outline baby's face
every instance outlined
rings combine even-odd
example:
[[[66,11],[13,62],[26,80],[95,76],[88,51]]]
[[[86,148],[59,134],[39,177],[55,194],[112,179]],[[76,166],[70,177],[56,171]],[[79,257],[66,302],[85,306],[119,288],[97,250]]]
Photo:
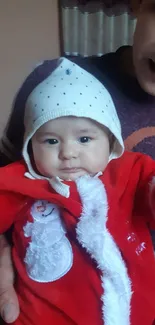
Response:
[[[108,163],[110,151],[109,139],[107,130],[105,129],[97,123],[87,118],[67,117],[62,117],[51,121],[50,121],[43,125],[35,134],[32,139],[33,158],[38,172],[42,175],[50,178],[56,176],[64,180],[73,180],[85,174],[89,174],[93,175],[100,171],[103,171],[106,167]]]

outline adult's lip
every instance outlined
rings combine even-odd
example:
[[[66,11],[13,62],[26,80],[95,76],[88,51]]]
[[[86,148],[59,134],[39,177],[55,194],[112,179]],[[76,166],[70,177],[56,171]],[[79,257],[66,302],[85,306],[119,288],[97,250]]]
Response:
[[[151,58],[148,58],[148,61],[149,67],[152,73],[155,73],[155,60]]]
[[[137,77],[141,86],[144,90],[144,91],[153,96],[155,96],[155,65],[154,61],[151,60],[153,59],[147,58],[143,59],[142,59],[137,66],[136,71],[137,69]]]
[[[141,53],[141,59],[144,65],[145,69],[149,69],[148,70],[150,74],[154,74],[155,72],[155,46],[154,46],[147,51],[143,53]]]
[[[151,58],[147,57],[149,58],[144,59],[143,65],[143,69],[146,80],[149,79],[151,80],[149,81],[155,82],[155,60]]]
[[[140,70],[139,70],[141,73],[141,75],[145,82],[151,82],[155,83],[155,56],[154,54],[152,55],[148,55],[148,56],[146,55],[142,57],[141,58],[139,62],[139,66]]]
[[[154,68],[155,62],[155,50],[154,47],[152,51],[145,52],[147,53],[144,52],[141,57],[142,60],[149,65],[150,69],[153,70],[154,73],[155,67]]]
[[[155,96],[155,42],[152,42],[145,44],[145,46],[141,47],[141,52],[140,50],[136,52],[136,48],[137,47],[133,48],[133,54],[135,69],[137,77],[142,88],[146,92],[151,95]]]

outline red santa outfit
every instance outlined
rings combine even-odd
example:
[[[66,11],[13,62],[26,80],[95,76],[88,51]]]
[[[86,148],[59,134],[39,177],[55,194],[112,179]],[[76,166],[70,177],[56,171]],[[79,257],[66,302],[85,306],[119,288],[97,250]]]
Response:
[[[35,325],[43,324],[66,325],[152,325],[155,318],[155,265],[153,247],[148,229],[154,226],[154,186],[155,164],[149,157],[139,154],[127,153],[123,154],[123,144],[120,125],[112,99],[102,84],[87,72],[66,59],[60,59],[57,67],[50,76],[34,89],[27,100],[25,111],[25,135],[23,147],[24,162],[16,163],[0,169],[0,203],[1,209],[0,228],[1,234],[14,224],[13,237],[13,257],[17,273],[16,289],[18,294],[21,310],[19,318],[14,324]],[[28,151],[29,141],[40,126],[50,120],[62,116],[73,116],[90,118],[108,128],[113,135],[109,163],[105,171],[94,176],[86,175],[79,178],[74,182],[65,182],[56,177],[49,179],[38,174],[33,168]]]
[[[150,207],[150,197],[153,203],[153,190],[151,193],[149,183],[155,173],[155,163],[149,158],[140,154],[125,153],[122,158],[111,162],[102,176],[94,177],[85,176],[74,182],[70,182],[63,186],[70,185],[70,197],[66,198],[52,191],[47,180],[31,180],[24,177],[26,169],[22,162],[11,165],[0,170],[0,186],[1,194],[0,198],[1,210],[0,229],[2,233],[14,222],[13,239],[14,243],[13,256],[16,269],[18,273],[16,287],[20,303],[21,311],[19,318],[15,324],[61,324],[93,325],[108,324],[152,325],[155,318],[155,265],[153,248],[149,232],[149,227],[153,218]]]

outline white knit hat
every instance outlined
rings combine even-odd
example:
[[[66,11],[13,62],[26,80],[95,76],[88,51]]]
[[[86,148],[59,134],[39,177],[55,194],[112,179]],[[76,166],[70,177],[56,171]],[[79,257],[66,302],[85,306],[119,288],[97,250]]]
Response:
[[[23,149],[23,156],[26,163],[31,174],[36,177],[36,173],[33,170],[28,152],[28,143],[36,131],[44,124],[50,120],[61,117],[66,116],[86,117],[94,120],[107,127],[114,136],[114,141],[109,161],[122,155],[124,148],[121,132],[121,126],[111,96],[104,86],[92,75],[71,61],[65,58],[60,58],[58,61],[58,66],[48,77],[35,88],[29,96],[26,103],[24,125],[25,123],[25,133]]]

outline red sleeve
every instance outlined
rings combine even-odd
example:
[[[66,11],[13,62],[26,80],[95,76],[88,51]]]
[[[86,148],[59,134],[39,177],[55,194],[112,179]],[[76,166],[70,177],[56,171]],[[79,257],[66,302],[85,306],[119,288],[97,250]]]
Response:
[[[1,168],[0,169],[0,234],[4,232],[8,229],[10,228],[10,227],[19,216],[20,213],[24,207],[27,201],[27,198],[23,195],[21,195],[17,188],[17,192],[16,189],[20,184],[20,179],[22,179],[25,171],[25,166],[23,162],[19,162],[13,163],[5,167]]]
[[[149,225],[150,229],[155,229],[155,161],[150,158],[149,156],[145,155],[140,155],[139,164],[140,164],[139,175],[139,180],[136,192],[135,199],[135,207],[138,214],[144,216],[145,219],[147,224]]]
[[[15,194],[10,192],[4,191],[0,191],[0,234],[4,233],[5,231],[9,229],[12,224],[13,224],[15,220],[17,220],[20,215],[21,215],[21,211],[26,207],[27,203],[27,202],[23,196],[19,194]]]

